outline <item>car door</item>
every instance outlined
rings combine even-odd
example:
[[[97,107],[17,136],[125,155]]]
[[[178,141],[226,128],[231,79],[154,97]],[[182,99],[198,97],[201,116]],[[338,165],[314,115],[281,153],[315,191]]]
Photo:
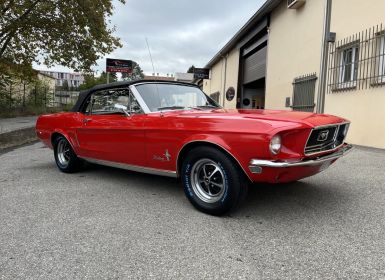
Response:
[[[133,165],[141,166],[145,165],[144,123],[144,116],[138,104],[136,104],[134,110],[128,108],[133,108],[132,104],[135,100],[129,89],[114,89],[94,92],[90,97],[89,105],[84,113],[82,123],[77,130],[77,137],[82,155],[86,158]]]

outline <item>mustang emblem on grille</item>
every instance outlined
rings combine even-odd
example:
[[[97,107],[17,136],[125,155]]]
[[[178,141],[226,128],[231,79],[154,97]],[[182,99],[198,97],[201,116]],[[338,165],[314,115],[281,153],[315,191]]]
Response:
[[[319,142],[323,142],[327,140],[328,139],[329,131],[327,130],[323,130],[325,131],[321,131],[318,136],[317,141]]]

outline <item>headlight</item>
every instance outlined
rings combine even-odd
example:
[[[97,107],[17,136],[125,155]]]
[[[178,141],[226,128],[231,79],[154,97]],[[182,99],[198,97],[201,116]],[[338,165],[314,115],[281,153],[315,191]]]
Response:
[[[280,152],[282,144],[281,143],[281,137],[280,135],[276,135],[274,136],[273,136],[270,142],[270,152],[275,155],[276,155]]]

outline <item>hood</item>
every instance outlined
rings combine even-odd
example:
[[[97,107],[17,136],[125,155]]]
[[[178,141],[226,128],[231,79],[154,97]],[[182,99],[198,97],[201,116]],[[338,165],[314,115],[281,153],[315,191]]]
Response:
[[[193,117],[215,118],[228,119],[251,119],[267,121],[274,121],[296,123],[304,124],[310,127],[314,127],[337,123],[346,122],[346,120],[342,118],[330,115],[323,114],[319,114],[308,112],[304,112],[280,110],[247,110],[243,109],[239,110],[235,109],[220,109],[218,110],[199,110],[176,111],[166,112],[172,114],[176,114],[180,116]]]

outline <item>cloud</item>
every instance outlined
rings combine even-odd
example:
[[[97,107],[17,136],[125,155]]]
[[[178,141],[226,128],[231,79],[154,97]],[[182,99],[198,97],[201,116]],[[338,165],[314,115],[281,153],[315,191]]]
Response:
[[[185,72],[192,65],[203,67],[246,22],[258,9],[265,0],[244,0],[240,1],[228,0],[147,0],[127,0],[125,6],[114,0],[115,12],[111,19],[112,24],[116,26],[116,35],[122,39],[123,47],[106,56],[112,58],[130,59],[139,63],[145,73],[149,74],[153,72],[145,40],[147,37],[155,65],[155,71],[163,74],[179,72]],[[97,71],[105,70],[105,57],[98,61]]]

